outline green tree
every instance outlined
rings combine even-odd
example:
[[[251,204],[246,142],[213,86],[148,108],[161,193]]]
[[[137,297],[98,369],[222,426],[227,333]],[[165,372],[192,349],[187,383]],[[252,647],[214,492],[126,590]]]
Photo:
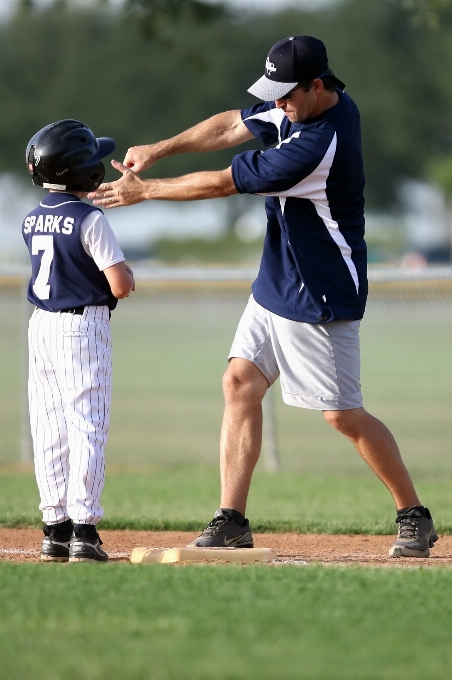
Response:
[[[2,94],[2,124],[0,128],[0,172],[13,170],[26,178],[24,151],[29,138],[44,124],[66,117],[77,117],[91,126],[96,134],[112,135],[117,141],[116,157],[121,160],[129,146],[158,140],[174,134],[219,111],[250,106],[257,101],[245,91],[262,73],[269,46],[286,34],[314,34],[326,42],[332,68],[347,84],[347,92],[356,100],[361,112],[367,185],[366,196],[368,206],[383,207],[393,205],[400,181],[406,177],[427,177],[431,162],[452,152],[452,85],[446,66],[452,62],[452,5],[449,1],[438,8],[440,20],[437,30],[432,30],[424,23],[413,24],[414,9],[405,8],[402,0],[348,0],[319,12],[288,10],[271,15],[235,16],[220,9],[201,19],[195,7],[207,4],[199,0],[186,3],[181,0],[132,0],[126,13],[115,12],[104,2],[89,7],[68,3],[42,10],[26,0],[8,23],[0,25],[0,90]],[[149,171],[152,176],[174,175],[195,170],[226,167],[237,150],[231,149],[222,152],[167,158]],[[143,20],[151,19],[151,30],[143,31]],[[252,141],[247,148],[257,148]]]
[[[451,0],[401,0],[402,6],[411,13],[411,21],[414,26],[420,26],[422,25],[434,30],[438,28],[440,24],[442,12],[451,5]]]

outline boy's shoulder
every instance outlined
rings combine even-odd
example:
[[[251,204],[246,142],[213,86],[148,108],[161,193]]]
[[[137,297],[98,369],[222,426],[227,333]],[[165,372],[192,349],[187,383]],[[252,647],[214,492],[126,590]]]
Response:
[[[71,215],[78,218],[82,218],[92,212],[97,212],[103,215],[103,211],[97,206],[86,203],[76,196],[68,193],[50,193],[43,197],[37,205],[31,210],[29,214],[44,212],[49,212],[54,214],[59,213],[63,213],[67,215]]]
[[[76,196],[70,194],[54,193],[48,193],[39,203],[36,207],[27,214],[23,220],[22,227],[23,238],[27,241],[35,235],[48,233],[54,235],[74,236],[78,234],[80,239],[86,230],[95,227],[97,234],[99,229],[103,232],[105,228],[105,218],[102,211],[96,206],[85,203]],[[103,218],[98,221],[98,217]]]

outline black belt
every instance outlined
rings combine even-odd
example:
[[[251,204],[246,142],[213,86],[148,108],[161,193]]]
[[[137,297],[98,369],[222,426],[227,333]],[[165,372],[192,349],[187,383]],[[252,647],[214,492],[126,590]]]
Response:
[[[65,313],[70,313],[78,315],[83,315],[84,312],[86,308],[85,306],[81,306],[77,307],[59,310],[60,312]],[[109,319],[111,319],[111,310],[109,310]]]
[[[83,314],[85,310],[85,306],[77,306],[79,307],[75,307],[66,309],[61,309],[60,312],[65,313],[70,313],[78,315],[83,315]]]

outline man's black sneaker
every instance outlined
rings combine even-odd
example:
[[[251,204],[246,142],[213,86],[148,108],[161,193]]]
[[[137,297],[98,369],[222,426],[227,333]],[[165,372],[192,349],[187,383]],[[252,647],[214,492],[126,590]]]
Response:
[[[245,521],[245,525],[241,526],[234,521],[220,509],[215,512],[213,520],[206,525],[200,536],[191,542],[187,547],[203,547],[208,548],[217,547],[254,548],[253,540],[248,520]]]
[[[43,529],[44,534],[44,538],[42,543],[40,560],[44,562],[68,562],[69,558],[69,545],[73,530],[73,525],[70,519],[66,521],[55,525],[45,525]]]
[[[82,562],[104,562],[108,560],[108,554],[101,548],[102,542],[94,525],[74,524],[74,532],[71,539],[69,549],[69,563]]]
[[[438,539],[430,512],[427,508],[423,508],[424,512],[416,507],[410,507],[403,511],[395,520],[399,524],[397,537],[389,551],[389,557],[428,557],[430,553],[430,549]]]

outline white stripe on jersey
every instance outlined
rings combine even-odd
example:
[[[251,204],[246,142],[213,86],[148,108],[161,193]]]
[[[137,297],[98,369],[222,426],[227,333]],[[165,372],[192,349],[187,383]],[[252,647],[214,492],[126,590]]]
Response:
[[[326,194],[326,186],[331,167],[335,156],[337,145],[337,136],[335,132],[333,138],[321,162],[313,172],[288,190],[276,192],[258,194],[264,196],[277,196],[280,200],[281,210],[284,215],[285,203],[287,197],[303,198],[311,201],[315,207],[317,213],[325,225],[330,235],[338,247],[352,277],[357,293],[359,292],[359,281],[357,271],[351,256],[352,250],[346,241],[344,236],[340,231],[338,223],[332,218],[328,200]],[[298,132],[281,143],[286,143],[299,136]]]
[[[317,212],[323,221],[330,235],[337,245],[348,268],[352,277],[357,293],[359,292],[359,281],[356,267],[351,256],[352,250],[346,241],[344,236],[340,230],[337,222],[332,219],[330,210],[327,199],[322,202],[312,201],[315,207]]]
[[[243,122],[250,120],[260,120],[271,123],[275,125],[278,131],[278,139],[281,144],[281,125],[285,117],[285,113],[280,109],[274,108],[267,111],[255,114],[244,119]]]
[[[68,201],[64,201],[58,204],[54,205],[49,205],[46,203],[42,201],[40,202],[40,206],[47,209],[55,209],[67,204],[72,203],[77,203],[80,201],[70,200]]]
[[[286,190],[275,192],[261,193],[258,195],[267,196],[288,197],[305,198],[314,201],[326,200],[326,184],[334,158],[337,146],[337,136],[335,132],[333,138],[323,158],[313,172],[292,187]],[[300,132],[296,132],[293,136],[283,141],[280,146],[283,144],[288,143],[293,139],[299,137]]]

